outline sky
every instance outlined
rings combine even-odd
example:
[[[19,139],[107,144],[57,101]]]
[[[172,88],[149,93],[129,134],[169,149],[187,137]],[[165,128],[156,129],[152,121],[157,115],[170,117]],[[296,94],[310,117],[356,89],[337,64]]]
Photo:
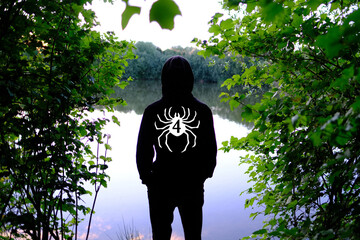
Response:
[[[103,0],[94,0],[90,8],[95,11],[97,18],[101,25],[97,30],[103,33],[109,31],[114,31],[119,40],[128,40],[150,42],[164,50],[176,46],[189,47],[195,47],[195,44],[191,42],[195,37],[202,40],[207,40],[210,35],[208,31],[209,26],[208,23],[213,15],[218,12],[223,12],[219,0],[174,0],[179,7],[182,14],[175,17],[175,26],[173,30],[161,29],[158,23],[149,21],[149,11],[155,0],[130,0],[128,4],[135,6],[141,6],[141,13],[132,16],[124,31],[121,27],[121,15],[125,7],[125,3],[120,0],[115,0],[113,4],[103,2]]]

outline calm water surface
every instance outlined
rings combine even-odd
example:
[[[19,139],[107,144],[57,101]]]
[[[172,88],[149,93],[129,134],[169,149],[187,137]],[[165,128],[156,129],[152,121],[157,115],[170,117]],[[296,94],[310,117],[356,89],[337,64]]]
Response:
[[[134,228],[141,234],[143,240],[151,239],[151,229],[148,210],[147,193],[146,187],[142,185],[138,175],[135,160],[137,137],[143,111],[147,105],[162,96],[160,88],[153,83],[133,83],[125,91],[116,93],[125,98],[128,103],[128,107],[121,107],[115,114],[121,122],[121,127],[111,123],[107,126],[105,132],[111,134],[110,144],[113,150],[109,153],[113,160],[109,165],[107,172],[111,178],[106,189],[102,188],[99,193],[91,228],[91,239],[107,239],[120,240],[116,235],[124,233],[124,225],[127,229]],[[262,219],[250,220],[249,215],[253,210],[244,208],[245,201],[249,196],[239,194],[249,186],[248,179],[245,174],[246,166],[238,166],[239,156],[246,152],[234,151],[226,153],[218,150],[217,165],[213,177],[205,182],[205,201],[203,211],[204,218],[203,229],[203,240],[236,240],[249,234],[262,227]],[[218,85],[200,85],[194,87],[194,95],[210,106],[214,114],[214,123],[218,146],[224,141],[229,140],[231,136],[241,137],[246,135],[251,127],[247,124],[241,123],[239,111],[231,112],[226,105],[219,102],[218,96],[220,91]],[[178,240],[183,239],[183,232],[179,215],[176,209],[174,216],[172,240]],[[84,238],[86,229],[85,225],[80,225],[80,230]],[[103,116],[102,111],[95,111],[94,116]],[[90,199],[83,199],[90,205]]]

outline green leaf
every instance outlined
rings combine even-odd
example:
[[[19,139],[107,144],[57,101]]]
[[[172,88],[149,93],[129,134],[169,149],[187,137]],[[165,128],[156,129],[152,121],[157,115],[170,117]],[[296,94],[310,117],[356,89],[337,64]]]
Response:
[[[226,3],[228,8],[229,7],[231,9],[236,9],[239,5],[241,2],[240,0],[228,0]]]
[[[277,224],[277,220],[275,219],[271,219],[269,222],[269,223],[271,226],[275,226]]]
[[[81,126],[77,129],[79,129],[80,135],[80,136],[84,137],[82,136],[86,136],[87,132],[84,126]]]
[[[120,123],[118,119],[114,114],[112,117],[113,122],[119,126],[120,126]]]
[[[350,22],[354,22],[355,23],[354,26],[355,28],[360,29],[359,22],[360,24],[360,9],[356,9],[358,10],[354,11],[346,17],[346,21],[345,19],[344,24],[346,26],[350,24]]]
[[[267,229],[262,229],[258,230],[252,233],[255,234],[263,234],[267,233]]]
[[[246,199],[245,202],[245,208],[247,208],[253,205],[256,198],[257,197],[253,197],[250,199]]]
[[[208,32],[211,33],[213,33],[215,37],[217,35],[221,32],[221,29],[219,25],[213,25],[209,28]]]
[[[235,100],[236,99],[231,99],[229,102],[230,107],[231,111],[232,111],[240,105],[239,101]]]
[[[299,14],[294,13],[293,15],[293,19],[291,25],[296,28],[300,27],[300,26],[303,21],[303,20],[302,16],[297,15]]]
[[[246,3],[247,7],[246,6],[246,11],[249,13],[251,13],[255,8],[257,6],[256,1],[250,1]]]
[[[264,6],[263,7],[263,13],[264,21],[268,23],[275,22],[278,20],[282,19],[282,15],[283,16],[285,12],[284,9],[282,5],[271,1],[270,1]]]
[[[338,88],[342,91],[347,87],[349,87],[350,81],[350,79],[352,79],[354,75],[354,67],[353,65],[343,70],[341,77],[337,78],[334,82],[331,83],[331,87]]]
[[[359,112],[360,112],[360,96],[357,96],[354,102],[351,106],[354,111]]]
[[[161,27],[161,28],[166,29],[172,30],[174,27],[174,19],[176,15],[181,15],[180,9],[179,8],[176,3],[172,0],[159,0],[154,3],[153,4],[150,10],[150,22],[157,21]]]
[[[129,82],[127,81],[120,81],[122,82],[118,82],[120,83],[116,85],[122,89],[126,89],[124,88],[129,85]]]
[[[296,200],[293,201],[287,204],[287,208],[289,209],[293,208],[297,205],[298,201]]]
[[[128,0],[122,0],[126,3],[126,7],[123,13],[122,14],[122,29],[125,29],[128,24],[129,21],[131,17],[135,14],[140,14],[141,10],[141,8],[140,7],[132,6],[128,4]]]
[[[216,24],[218,22],[219,18],[220,18],[224,15],[221,13],[216,13],[212,18],[212,20],[210,22],[214,24]]]
[[[220,27],[221,29],[226,30],[233,28],[234,24],[234,21],[231,19],[227,19],[222,21],[221,20]]]
[[[107,184],[106,180],[102,179],[101,178],[100,183],[103,187],[107,188]]]
[[[321,145],[322,143],[321,136],[321,132],[319,131],[316,132],[310,135],[310,137],[312,141],[314,146],[317,147]]]
[[[110,150],[112,150],[112,148],[109,144],[105,144],[105,149]]]
[[[338,137],[337,135],[335,139],[336,141],[339,145],[344,146],[347,144],[349,139],[347,138],[349,137],[341,136],[339,135]]]
[[[242,119],[243,117],[245,121],[251,122],[258,118],[261,115],[258,112],[254,111],[251,107],[251,105],[248,105],[244,107],[244,112],[242,112],[241,117],[242,115]]]
[[[323,2],[322,0],[309,0],[307,3],[307,4],[310,8],[312,11],[316,11],[320,4],[324,3]]]
[[[100,165],[100,170],[104,171],[105,170],[108,168],[108,165],[104,164],[102,165]]]
[[[325,50],[327,57],[331,59],[339,55],[340,50],[344,47],[343,46],[340,41],[341,41],[342,33],[338,25],[328,30],[327,34],[318,36],[315,44],[319,47]]]
[[[263,94],[263,98],[267,99],[271,99],[274,94],[273,92],[265,92],[267,93]]]
[[[81,7],[77,10],[82,10],[81,13],[84,18],[85,22],[90,23],[91,23],[95,16],[95,14],[92,10],[86,9],[82,9]]]

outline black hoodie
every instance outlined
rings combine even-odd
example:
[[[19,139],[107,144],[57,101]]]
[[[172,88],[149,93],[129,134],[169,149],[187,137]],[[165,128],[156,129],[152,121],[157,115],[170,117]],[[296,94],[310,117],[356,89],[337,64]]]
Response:
[[[186,59],[178,55],[167,60],[163,67],[161,77],[163,97],[158,101],[148,106],[145,110],[139,132],[136,157],[138,169],[142,182],[148,186],[159,186],[168,187],[177,191],[202,187],[206,178],[212,177],[216,162],[216,157],[217,149],[212,114],[210,109],[203,103],[193,97],[192,92],[194,81],[192,70],[190,65]]]

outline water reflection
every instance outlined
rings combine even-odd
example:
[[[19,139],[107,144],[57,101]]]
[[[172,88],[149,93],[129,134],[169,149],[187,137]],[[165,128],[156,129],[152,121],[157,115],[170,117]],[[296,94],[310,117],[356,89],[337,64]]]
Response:
[[[118,91],[118,94],[126,99],[128,106],[119,108],[115,114],[121,122],[121,128],[114,124],[109,124],[104,132],[111,133],[110,143],[112,147],[111,156],[114,160],[109,165],[107,172],[111,178],[107,189],[102,189],[99,194],[92,226],[92,239],[109,239],[118,240],[117,236],[123,229],[123,225],[133,226],[140,232],[144,239],[151,239],[151,230],[148,209],[146,187],[142,185],[137,172],[135,158],[137,136],[143,111],[147,105],[162,96],[160,88],[142,82],[142,88],[135,84],[123,91]],[[250,234],[261,227],[261,218],[253,221],[249,218],[250,210],[244,210],[244,203],[247,196],[239,196],[240,193],[248,187],[247,178],[244,174],[245,166],[238,167],[239,155],[245,153],[236,151],[228,153],[218,151],[218,162],[213,177],[205,182],[205,195],[203,231],[203,240],[234,240]],[[227,140],[233,135],[240,137],[244,136],[250,131],[247,127],[241,124],[236,112],[227,112],[227,106],[219,104],[217,98],[219,91],[215,86],[195,86],[193,94],[211,107],[214,113],[214,122],[218,146],[221,146],[221,142]],[[173,239],[183,239],[183,233],[179,215],[176,210],[173,226]],[[85,232],[86,227],[81,225],[79,230]],[[93,115],[102,114],[101,111],[96,111]]]
[[[124,89],[117,88],[114,97],[121,97],[127,101],[128,105],[124,107],[119,105],[118,110],[124,112],[135,111],[136,114],[142,114],[146,106],[151,103],[161,98],[161,85],[160,81],[136,81],[129,83],[131,84]],[[219,96],[221,92],[227,90],[219,86],[221,85],[214,83],[215,84],[203,83],[196,83],[194,87],[193,94],[197,98],[208,105],[212,110],[213,114],[219,115],[223,118],[239,123],[246,127],[251,128],[252,124],[247,122],[243,122],[241,118],[241,112],[238,108],[236,111],[231,111],[227,102],[220,102]],[[256,96],[251,97],[253,98],[248,98],[245,100],[245,104],[253,103],[257,100]]]

